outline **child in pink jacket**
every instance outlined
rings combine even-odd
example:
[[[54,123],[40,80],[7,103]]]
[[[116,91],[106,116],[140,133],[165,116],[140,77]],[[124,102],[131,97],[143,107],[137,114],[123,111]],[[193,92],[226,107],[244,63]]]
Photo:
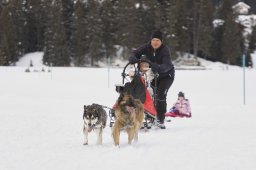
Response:
[[[177,117],[191,117],[191,109],[190,104],[188,99],[186,99],[183,92],[179,92],[178,95],[178,100],[174,103],[173,107],[169,110],[170,111],[166,113],[166,116]]]

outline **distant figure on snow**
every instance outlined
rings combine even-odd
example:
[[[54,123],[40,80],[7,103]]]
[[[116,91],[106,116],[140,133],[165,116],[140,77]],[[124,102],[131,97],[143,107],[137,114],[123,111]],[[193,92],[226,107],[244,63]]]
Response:
[[[189,100],[185,98],[185,96],[183,92],[179,92],[178,94],[178,98],[176,102],[174,103],[172,108],[165,114],[166,116],[175,117],[191,117],[192,113],[191,115],[191,109]]]

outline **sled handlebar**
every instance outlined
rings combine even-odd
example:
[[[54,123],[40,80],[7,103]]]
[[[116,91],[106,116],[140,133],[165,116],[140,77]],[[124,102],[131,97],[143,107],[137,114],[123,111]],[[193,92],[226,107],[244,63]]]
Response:
[[[129,65],[132,65],[130,62],[128,62],[123,69],[123,72],[121,74],[123,78],[123,83],[124,85],[124,80],[126,76],[129,76],[129,74],[125,73],[126,70]],[[138,61],[133,64],[133,65],[142,61],[140,60],[138,60]],[[135,71],[137,71],[136,69]],[[136,68],[136,67],[135,66],[135,68]]]
[[[143,59],[139,59],[139,60],[132,64],[129,62],[124,66],[123,71],[121,74],[121,75],[123,78],[123,82],[124,84],[124,80],[126,76],[129,76],[129,74],[125,73],[126,70],[129,65],[134,65],[141,62],[146,62],[150,65],[148,66],[151,67],[151,62],[148,60]],[[159,76],[154,75],[157,77]],[[136,69],[135,71],[137,71]]]
[[[124,84],[125,77],[130,75],[126,74],[128,73],[125,73],[126,70],[129,65],[132,65],[129,61],[125,66],[124,65],[123,72],[122,71],[121,75],[123,78],[122,83]],[[153,93],[156,94],[157,84],[157,79],[159,75],[158,73],[154,73],[154,78],[155,76],[153,91],[155,92]],[[155,95],[154,96],[154,104],[156,108],[157,106],[156,99],[156,95]],[[134,65],[137,63],[139,63],[143,61],[148,62],[144,60],[139,60],[133,64]],[[150,67],[151,67],[151,63],[152,62],[148,61]]]

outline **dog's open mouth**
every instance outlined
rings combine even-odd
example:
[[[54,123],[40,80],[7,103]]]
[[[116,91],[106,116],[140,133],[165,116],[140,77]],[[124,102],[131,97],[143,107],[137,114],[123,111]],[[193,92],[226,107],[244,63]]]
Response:
[[[135,108],[130,106],[126,106],[126,110],[130,113],[134,112]]]
[[[93,130],[93,126],[89,126],[88,131],[89,132],[91,132]]]

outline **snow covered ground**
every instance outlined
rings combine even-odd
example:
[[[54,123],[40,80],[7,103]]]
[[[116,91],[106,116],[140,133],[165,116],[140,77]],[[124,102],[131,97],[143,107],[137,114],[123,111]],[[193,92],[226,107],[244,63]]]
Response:
[[[183,170],[255,170],[256,146],[256,112],[256,69],[246,69],[245,77],[246,81],[246,105],[243,104],[243,72],[241,68],[233,67],[227,71],[219,68],[218,64],[210,70],[199,70],[195,71],[183,70],[177,70],[175,81],[168,94],[168,109],[176,99],[179,91],[184,91],[186,97],[190,99],[192,110],[192,118],[173,118],[171,122],[166,122],[167,129],[163,130],[154,128],[146,132],[140,131],[138,144],[127,145],[127,135],[122,132],[120,147],[113,147],[110,127],[106,127],[103,137],[103,146],[97,146],[95,133],[89,134],[89,146],[83,146],[82,122],[83,106],[94,102],[111,107],[119,95],[115,91],[114,84],[121,83],[121,69],[115,68],[110,69],[109,88],[108,84],[108,68],[75,68],[53,67],[51,72],[24,72],[28,65],[17,63],[18,67],[0,67],[1,86],[0,91],[0,170],[44,170],[48,169],[61,170],[82,170],[86,169],[125,170],[140,169],[153,170],[164,170],[168,169]]]

